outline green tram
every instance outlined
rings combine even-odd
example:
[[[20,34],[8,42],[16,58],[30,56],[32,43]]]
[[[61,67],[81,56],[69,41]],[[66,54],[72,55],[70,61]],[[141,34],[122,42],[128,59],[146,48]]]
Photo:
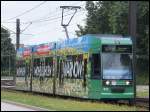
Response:
[[[131,37],[125,37],[117,35],[108,35],[92,34],[88,34],[78,38],[74,38],[66,40],[59,42],[54,42],[43,44],[30,46],[18,49],[17,54],[17,66],[16,85],[16,89],[46,93],[68,96],[83,98],[102,100],[103,99],[109,99],[120,100],[120,99],[132,101],[134,97],[134,78],[132,60],[132,42]]]

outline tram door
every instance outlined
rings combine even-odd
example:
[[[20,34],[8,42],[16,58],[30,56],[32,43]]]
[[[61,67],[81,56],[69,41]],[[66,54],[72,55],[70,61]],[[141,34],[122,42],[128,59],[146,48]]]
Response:
[[[89,98],[94,99],[100,98],[100,94],[101,82],[101,60],[100,53],[95,53],[90,56],[91,74],[90,72],[91,75],[89,79]]]

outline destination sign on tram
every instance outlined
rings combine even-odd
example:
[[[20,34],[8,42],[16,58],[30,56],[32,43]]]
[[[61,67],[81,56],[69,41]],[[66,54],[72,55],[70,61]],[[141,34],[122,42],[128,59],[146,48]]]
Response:
[[[132,46],[130,45],[103,45],[102,48],[102,52],[110,52],[123,53],[132,53]]]

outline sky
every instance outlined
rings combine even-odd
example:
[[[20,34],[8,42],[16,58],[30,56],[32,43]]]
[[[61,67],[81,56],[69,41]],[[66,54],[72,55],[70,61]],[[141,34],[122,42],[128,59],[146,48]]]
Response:
[[[69,33],[69,38],[73,38],[77,37],[74,30],[78,30],[77,24],[79,24],[83,26],[85,25],[86,15],[85,5],[85,1],[45,1],[47,2],[41,1],[1,1],[1,26],[4,26],[12,31],[16,32],[16,18],[20,19],[20,28],[22,33],[20,35],[20,43],[26,45],[34,45],[56,41],[62,40],[66,39],[66,35],[64,29],[61,25],[61,22],[62,10],[59,6],[81,6],[82,8],[78,10],[67,28]],[[66,24],[70,19],[74,12],[74,10],[69,10],[65,9],[63,14],[67,16],[64,17],[64,24]],[[11,34],[12,43],[16,44],[16,36],[15,34]],[[35,8],[33,7],[39,6],[37,5],[41,4],[39,7]],[[30,9],[34,8],[33,10],[29,11]],[[23,13],[26,12],[28,13]]]

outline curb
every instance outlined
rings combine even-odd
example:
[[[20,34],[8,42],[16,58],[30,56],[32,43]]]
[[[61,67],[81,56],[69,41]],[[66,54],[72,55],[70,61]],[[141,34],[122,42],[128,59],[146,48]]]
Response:
[[[50,110],[39,107],[29,105],[16,102],[7,100],[1,100],[1,102],[8,103],[18,106],[24,107],[30,109],[37,111],[50,111]],[[53,111],[52,109],[51,111]]]

